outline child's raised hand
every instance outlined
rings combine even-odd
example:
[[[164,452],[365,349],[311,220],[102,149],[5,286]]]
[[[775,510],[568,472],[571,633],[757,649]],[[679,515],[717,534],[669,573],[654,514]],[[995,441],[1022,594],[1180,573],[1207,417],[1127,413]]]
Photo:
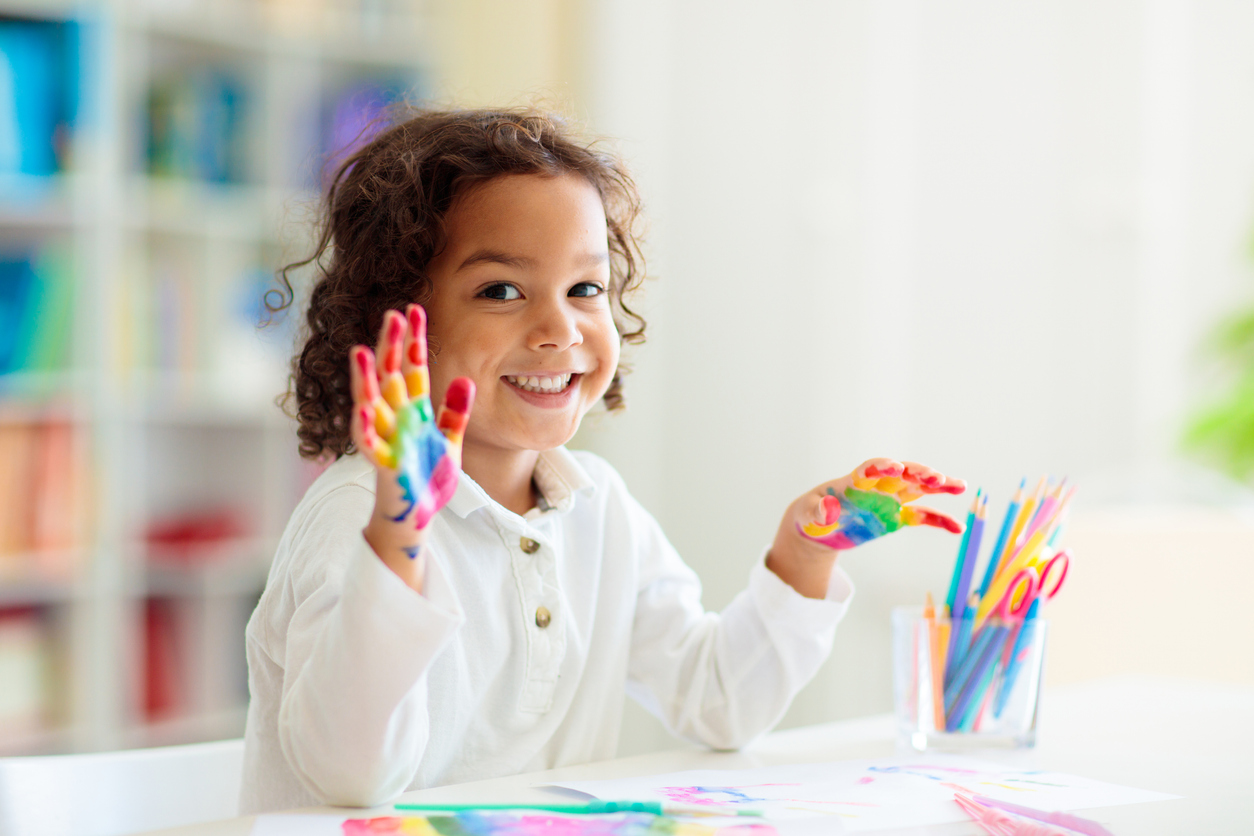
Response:
[[[915,463],[903,463],[881,458],[865,462],[847,476],[822,485],[802,499],[803,505],[801,517],[795,524],[802,537],[835,549],[849,549],[905,526],[931,525],[959,534],[963,527],[952,518],[934,510],[906,504],[927,494],[961,494],[965,489],[965,483]]]
[[[438,416],[433,415],[428,374],[425,311],[418,305],[409,305],[404,316],[392,309],[386,312],[380,333],[376,356],[368,347],[357,345],[349,352],[352,396],[352,435],[355,445],[376,468],[378,476],[374,513],[364,532],[368,542],[385,563],[415,589],[421,589],[422,565],[418,558],[431,517],[450,500],[457,487],[463,438],[475,392],[473,381],[461,377],[450,383]]]
[[[786,511],[776,536],[768,563],[774,571],[804,594],[820,598],[825,593],[828,575],[837,551],[852,548],[906,526],[927,525],[959,534],[963,527],[950,516],[928,508],[908,504],[927,494],[961,494],[967,487],[962,480],[950,478],[920,464],[879,458],[866,461],[848,475],[821,485],[794,501]]]

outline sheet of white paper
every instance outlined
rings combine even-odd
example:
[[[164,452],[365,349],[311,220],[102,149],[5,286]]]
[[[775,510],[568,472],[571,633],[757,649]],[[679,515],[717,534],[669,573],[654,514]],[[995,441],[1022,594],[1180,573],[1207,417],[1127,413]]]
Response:
[[[784,833],[806,828],[790,826],[818,818],[840,822],[846,832],[859,832],[970,820],[953,799],[955,790],[964,790],[1046,811],[1076,810],[1168,799],[1178,796],[1116,785],[1067,774],[1016,769],[963,756],[940,754],[926,754],[867,760],[778,766],[738,770],[702,770],[615,780],[564,782],[558,785],[605,799],[659,800],[701,805],[730,805],[761,810]]]
[[[259,815],[255,820],[250,836],[343,836],[342,824],[349,816],[284,814]]]

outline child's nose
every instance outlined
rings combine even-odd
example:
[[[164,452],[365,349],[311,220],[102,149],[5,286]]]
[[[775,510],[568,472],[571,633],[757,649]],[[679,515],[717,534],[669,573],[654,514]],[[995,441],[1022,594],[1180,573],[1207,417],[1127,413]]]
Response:
[[[564,350],[582,343],[582,337],[576,312],[563,299],[545,303],[536,309],[536,318],[531,331],[531,347]]]

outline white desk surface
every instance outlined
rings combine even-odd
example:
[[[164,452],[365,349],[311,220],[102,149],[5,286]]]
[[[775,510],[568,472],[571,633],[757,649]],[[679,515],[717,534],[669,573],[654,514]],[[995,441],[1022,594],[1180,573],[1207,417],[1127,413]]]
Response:
[[[1008,764],[1065,772],[1125,785],[1181,795],[1182,799],[1079,811],[1082,816],[1102,822],[1118,836],[1254,834],[1254,689],[1244,686],[1148,678],[1125,678],[1098,681],[1045,692],[1036,749],[1023,751],[986,751],[972,754]],[[554,798],[542,786],[561,780],[616,778],[705,768],[720,769],[891,756],[896,753],[893,718],[884,715],[771,733],[742,752],[716,752],[687,748],[509,777],[435,788],[404,794],[403,801],[435,803],[537,802]],[[248,836],[253,817],[158,831],[165,836]],[[983,834],[977,825],[965,822],[926,828],[878,832],[899,836]],[[396,814],[390,807],[368,810],[322,807],[292,812],[363,816]]]

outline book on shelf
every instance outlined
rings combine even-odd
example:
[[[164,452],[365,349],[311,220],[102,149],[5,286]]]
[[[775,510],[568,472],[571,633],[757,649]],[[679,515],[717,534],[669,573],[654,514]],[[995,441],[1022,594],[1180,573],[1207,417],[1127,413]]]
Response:
[[[0,422],[0,582],[7,580],[69,581],[79,570],[88,512],[88,468],[74,425],[67,420],[47,419],[33,422]]]
[[[156,79],[150,88],[147,105],[147,171],[153,175],[219,183],[243,183],[248,181],[250,172],[248,111],[249,92],[244,81],[235,72],[218,68],[187,68]]]
[[[326,187],[338,166],[354,152],[372,139],[386,126],[384,119],[392,107],[412,96],[413,81],[396,76],[359,80],[349,83],[327,98],[322,115],[323,127],[321,157],[325,162],[322,168],[322,188]]]
[[[0,254],[0,375],[18,372],[57,372],[68,368],[71,356],[70,340],[73,317],[73,275],[68,250],[56,244],[49,244],[32,252]]]
[[[0,609],[0,688],[0,739],[38,732],[47,725],[51,715],[49,679],[52,666],[50,641],[39,611],[33,608]]]
[[[70,163],[73,130],[78,115],[80,95],[79,46],[79,26],[73,21],[32,20],[0,16],[0,184],[4,184],[3,175],[51,176],[67,169]]]

